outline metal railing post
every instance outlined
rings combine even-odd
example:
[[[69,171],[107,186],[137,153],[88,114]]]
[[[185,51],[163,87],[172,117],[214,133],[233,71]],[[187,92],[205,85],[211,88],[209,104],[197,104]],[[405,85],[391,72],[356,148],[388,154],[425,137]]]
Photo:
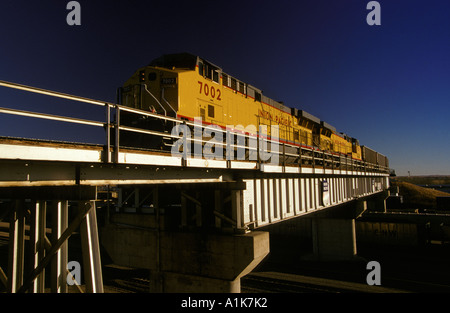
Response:
[[[108,104],[106,104],[106,157],[105,159],[107,163],[111,163],[111,151],[110,153],[111,145],[111,122],[110,109],[110,105]]]
[[[115,156],[114,161],[115,163],[119,163],[119,158],[120,140],[120,109],[119,105],[116,105],[116,114],[115,133],[115,147],[114,152],[115,150]]]

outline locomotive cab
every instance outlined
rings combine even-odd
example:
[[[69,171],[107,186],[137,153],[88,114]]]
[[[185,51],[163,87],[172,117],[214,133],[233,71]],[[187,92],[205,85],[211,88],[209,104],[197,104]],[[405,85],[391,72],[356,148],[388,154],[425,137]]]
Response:
[[[152,61],[149,65],[139,69],[128,79],[120,90],[119,95],[119,100],[122,105],[159,114],[164,116],[177,117],[177,112],[179,108],[179,75],[181,72],[194,70],[197,65],[197,57],[187,54],[181,54],[179,55],[165,55]]]
[[[148,65],[137,70],[124,84],[118,91],[118,100],[119,104],[133,108],[169,117],[176,118],[179,107],[179,74],[186,71],[191,71],[195,69],[197,62],[197,58],[187,54],[183,54],[176,57],[169,55],[158,58],[154,60]],[[166,120],[150,116],[127,112],[121,112],[120,119],[121,124],[127,126],[146,130],[150,130],[168,133],[174,124]],[[165,138],[161,136],[155,136],[144,134],[128,132],[121,132],[121,144],[132,147],[165,149]]]

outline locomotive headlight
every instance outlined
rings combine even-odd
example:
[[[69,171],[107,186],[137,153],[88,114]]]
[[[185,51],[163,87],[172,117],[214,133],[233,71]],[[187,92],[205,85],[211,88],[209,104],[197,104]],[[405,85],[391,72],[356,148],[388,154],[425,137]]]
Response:
[[[140,71],[139,74],[139,81],[141,82],[145,82],[145,71]]]

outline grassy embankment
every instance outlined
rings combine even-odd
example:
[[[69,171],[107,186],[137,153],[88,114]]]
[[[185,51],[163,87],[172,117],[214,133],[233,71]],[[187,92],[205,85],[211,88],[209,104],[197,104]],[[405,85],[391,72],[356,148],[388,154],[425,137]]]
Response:
[[[391,180],[391,186],[399,186],[399,194],[403,196],[404,207],[411,209],[436,209],[436,197],[445,196],[450,196],[450,193],[418,186],[419,185],[446,185],[450,184],[450,176],[414,176],[410,177],[396,177]]]

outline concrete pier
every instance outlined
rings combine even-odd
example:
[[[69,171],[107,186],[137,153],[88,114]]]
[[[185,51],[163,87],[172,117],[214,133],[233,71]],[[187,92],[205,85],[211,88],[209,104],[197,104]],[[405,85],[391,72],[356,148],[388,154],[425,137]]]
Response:
[[[355,224],[355,219],[316,218],[312,220],[312,228],[313,250],[314,257],[320,260],[348,260],[353,258],[357,255]]]
[[[150,292],[240,292],[240,278],[253,270],[264,258],[269,252],[269,233],[257,231],[245,234],[219,234],[200,232],[186,232],[166,231],[155,225],[154,216],[147,214],[133,214],[120,213],[112,215],[112,222],[103,228],[101,237],[103,245],[115,264],[131,267],[150,269]]]
[[[367,202],[367,207],[368,211],[377,212],[386,212],[386,199],[390,196],[390,192],[389,190],[385,190],[382,192],[378,193],[378,194],[371,197]]]
[[[353,260],[357,255],[355,221],[361,214],[367,210],[367,198],[363,198],[331,207],[329,209],[319,211],[281,223],[262,228],[262,230],[269,232],[273,243],[278,246],[282,246],[286,249],[299,250],[298,252],[293,252],[292,256],[308,260],[334,261],[339,260]],[[273,247],[273,252],[278,251],[277,247]]]
[[[366,199],[358,199],[349,203],[343,204],[312,215],[311,220],[311,231],[313,247],[313,257],[319,260],[350,260],[355,258],[357,254],[356,238],[355,219],[361,215],[368,207]]]

